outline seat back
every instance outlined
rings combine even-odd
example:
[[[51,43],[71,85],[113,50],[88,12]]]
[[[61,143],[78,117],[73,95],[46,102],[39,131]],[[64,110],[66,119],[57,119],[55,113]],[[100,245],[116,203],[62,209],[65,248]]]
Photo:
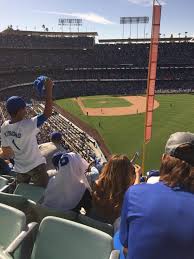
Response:
[[[0,191],[0,203],[5,204],[9,206],[13,207],[24,212],[24,214],[27,209],[28,207],[28,200],[23,197],[19,195],[10,194],[6,193],[1,193]]]
[[[6,184],[7,186],[9,181],[3,177],[0,177],[0,192],[2,188],[3,189],[4,186],[5,188]]]
[[[14,208],[1,203],[0,204],[0,245],[4,247],[5,248],[18,236],[20,232],[24,230],[26,225],[26,218],[24,213]]]
[[[13,257],[9,254],[4,252],[3,248],[0,246],[0,259],[13,259]]]
[[[36,241],[34,246],[32,254],[31,259],[45,259],[43,258],[51,259],[55,258],[88,259],[108,259],[111,253],[113,244],[111,236],[98,230],[92,228],[81,224],[63,219],[52,217],[46,217],[42,222],[40,226]]]
[[[78,223],[86,225],[93,228],[97,229],[106,233],[113,237],[114,233],[114,229],[112,225],[107,223],[101,222],[97,220],[95,220],[87,216],[80,214],[78,216]]]
[[[45,189],[43,187],[35,186],[31,184],[30,184],[20,183],[22,184],[18,184],[14,192],[14,194],[21,195],[27,199],[34,201],[36,204],[39,200],[40,201],[44,194]]]
[[[78,216],[76,212],[72,211],[67,211],[63,212],[61,211],[57,211],[57,210],[44,207],[42,205],[38,204],[37,203],[34,207],[35,218],[37,223],[41,223],[44,218],[50,216],[58,217],[61,218],[73,221],[76,221]]]

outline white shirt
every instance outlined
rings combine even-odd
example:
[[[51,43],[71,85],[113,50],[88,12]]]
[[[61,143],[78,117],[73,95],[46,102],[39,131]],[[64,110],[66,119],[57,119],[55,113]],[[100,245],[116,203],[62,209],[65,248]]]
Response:
[[[85,172],[88,166],[87,162],[77,154],[72,152],[70,153],[65,153],[61,158],[59,162],[59,167],[57,175],[52,177],[49,182],[46,189],[44,199],[43,206],[50,208],[56,209],[62,211],[66,211],[75,208],[80,201],[86,189],[90,189],[89,184],[85,175]]]
[[[40,145],[39,144],[39,148],[40,150],[42,155],[46,158],[47,166],[47,170],[55,169],[55,168],[52,162],[52,158],[55,153],[59,152],[63,152],[67,151],[61,146],[63,145],[57,145],[52,142],[46,142],[48,143],[44,143]]]
[[[148,185],[149,184],[154,184],[158,182],[159,182],[160,178],[160,176],[153,176],[151,177],[147,180]]]
[[[41,164],[46,163],[46,159],[42,156],[38,146],[36,136],[37,132],[37,116],[30,119],[27,119],[11,124],[10,121],[5,121],[1,128],[1,143],[2,147],[8,147],[8,146],[12,148],[14,152],[14,158],[15,164],[13,170],[19,173],[26,173]]]

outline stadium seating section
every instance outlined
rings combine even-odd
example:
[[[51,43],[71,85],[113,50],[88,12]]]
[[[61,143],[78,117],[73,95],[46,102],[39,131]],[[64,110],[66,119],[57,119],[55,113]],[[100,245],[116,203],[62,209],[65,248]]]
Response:
[[[95,44],[93,37],[68,37],[64,38],[52,37],[6,35],[0,34],[0,126],[8,117],[5,106],[5,100],[12,95],[18,95],[23,97],[32,104],[27,110],[27,117],[31,117],[43,112],[44,104],[35,94],[32,84],[35,78],[41,74],[47,75],[55,81],[54,98],[75,97],[85,95],[108,94],[123,95],[145,93],[148,68],[149,43],[111,44]],[[14,258],[19,259],[36,258],[47,259],[52,258],[90,259],[115,259],[119,258],[119,252],[114,250],[112,237],[114,233],[112,225],[100,222],[72,211],[61,212],[43,207],[40,202],[45,193],[43,188],[25,184],[20,184],[16,188],[14,179],[2,176],[0,180],[0,258],[9,259]],[[194,43],[186,42],[168,42],[159,44],[159,55],[156,86],[159,93],[180,93],[193,91],[194,69]],[[64,146],[68,145],[70,150],[78,153],[89,162],[93,161],[93,156],[95,152],[95,144],[88,134],[87,134],[57,111],[56,106],[53,110],[53,115],[40,129],[37,139],[39,144],[48,142],[50,133],[54,131],[59,131],[63,133]]]
[[[15,85],[19,85],[32,82],[37,75],[46,74],[54,80],[61,81],[56,83],[55,98],[78,96],[82,93],[87,95],[94,94],[97,88],[99,94],[104,94],[108,93],[117,94],[136,94],[145,92],[146,85],[149,50],[149,43],[109,44],[94,44],[94,38],[90,37],[68,37],[60,38],[54,37],[28,36],[6,35],[0,34],[0,89]],[[191,42],[162,42],[159,46],[159,55],[157,75],[157,90],[161,92],[172,90],[177,92],[182,91],[192,91],[193,86],[192,81],[194,77],[194,44]],[[1,100],[7,96],[6,90],[4,95],[1,95]],[[29,93],[29,87],[25,87],[26,91],[23,94]],[[19,87],[18,93],[21,91]]]

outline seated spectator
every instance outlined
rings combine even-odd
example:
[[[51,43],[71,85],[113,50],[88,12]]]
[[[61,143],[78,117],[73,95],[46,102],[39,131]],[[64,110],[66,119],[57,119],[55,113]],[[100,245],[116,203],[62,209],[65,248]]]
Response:
[[[160,178],[160,174],[159,170],[152,170],[148,172],[147,175],[148,175],[147,178],[147,183],[149,184],[153,184],[159,182]]]
[[[47,165],[47,170],[50,170],[55,169],[55,168],[52,162],[52,158],[54,154],[58,152],[62,152],[66,151],[62,145],[62,134],[59,132],[53,132],[50,137],[51,141],[51,142],[44,143],[38,146],[40,150],[42,155],[46,158]]]
[[[127,252],[127,258],[144,259],[176,259],[189,259],[194,258],[194,205],[194,134],[187,132],[178,132],[171,135],[166,145],[165,152],[162,158],[160,170],[160,182],[152,185],[146,184],[133,186],[126,192],[123,205],[121,218],[120,233],[120,239],[122,244]]]
[[[66,145],[65,143],[64,148],[68,154],[68,152],[71,152],[71,149],[69,145],[67,143]]]
[[[88,181],[90,185],[90,186],[94,186],[93,185],[95,182],[99,177],[99,172],[95,165],[95,161],[91,162],[86,173],[86,176]]]
[[[28,183],[31,181],[36,185],[46,187],[48,182],[48,176],[46,170],[46,162],[45,158],[41,154],[37,142],[36,138],[37,130],[51,115],[52,111],[52,94],[53,82],[49,79],[45,80],[46,95],[46,99],[45,108],[43,113],[30,119],[25,119],[26,111],[26,104],[24,100],[20,97],[16,96],[12,96],[7,100],[6,107],[11,119],[4,122],[1,128],[1,139],[2,151],[0,151],[0,157],[7,159],[14,157],[14,166],[13,170],[17,173],[17,183]]]
[[[88,167],[88,163],[82,158],[78,155],[72,152],[70,153],[65,153],[59,152],[61,153],[56,153],[53,157],[52,161],[58,172],[56,175],[51,178],[46,189],[45,194],[44,200],[42,205],[49,208],[55,209],[61,211],[76,210],[74,211],[79,212],[82,207],[86,210],[85,211],[89,210],[91,206],[91,196],[90,192],[91,190],[89,184],[85,175],[85,172]]]
[[[120,216],[124,195],[126,191],[130,186],[134,184],[139,183],[140,177],[140,169],[138,166],[135,170],[135,167],[125,155],[113,155],[108,162],[103,168],[99,178],[95,183],[93,187],[93,207],[92,211],[91,216],[97,219],[111,224]]]
[[[0,175],[5,175],[10,174],[11,170],[11,167],[9,166],[10,162],[1,158],[0,159]]]

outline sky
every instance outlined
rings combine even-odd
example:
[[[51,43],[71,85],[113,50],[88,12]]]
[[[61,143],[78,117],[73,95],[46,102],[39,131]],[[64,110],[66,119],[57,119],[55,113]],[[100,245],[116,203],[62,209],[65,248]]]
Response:
[[[99,39],[116,38],[123,38],[123,28],[120,24],[120,17],[148,16],[151,19],[145,29],[148,38],[150,34],[150,30],[152,14],[152,0],[41,0],[0,0],[0,31],[4,30],[8,25],[12,25],[14,29],[18,28],[22,30],[43,30],[42,26],[43,24],[51,31],[61,31],[61,28],[58,24],[58,18],[79,18],[83,19],[83,24],[80,28],[80,32],[98,31]],[[183,37],[187,31],[189,36],[194,36],[194,0],[159,0],[162,5],[161,34],[166,37],[172,34],[177,37],[179,32]],[[138,25],[138,37],[144,37],[144,25]],[[126,38],[130,37],[130,26],[126,24],[124,31],[124,37]],[[137,26],[133,24],[131,31],[131,37],[137,37]],[[64,27],[63,31],[69,31],[69,27]],[[77,27],[73,27],[71,31],[77,31]]]

